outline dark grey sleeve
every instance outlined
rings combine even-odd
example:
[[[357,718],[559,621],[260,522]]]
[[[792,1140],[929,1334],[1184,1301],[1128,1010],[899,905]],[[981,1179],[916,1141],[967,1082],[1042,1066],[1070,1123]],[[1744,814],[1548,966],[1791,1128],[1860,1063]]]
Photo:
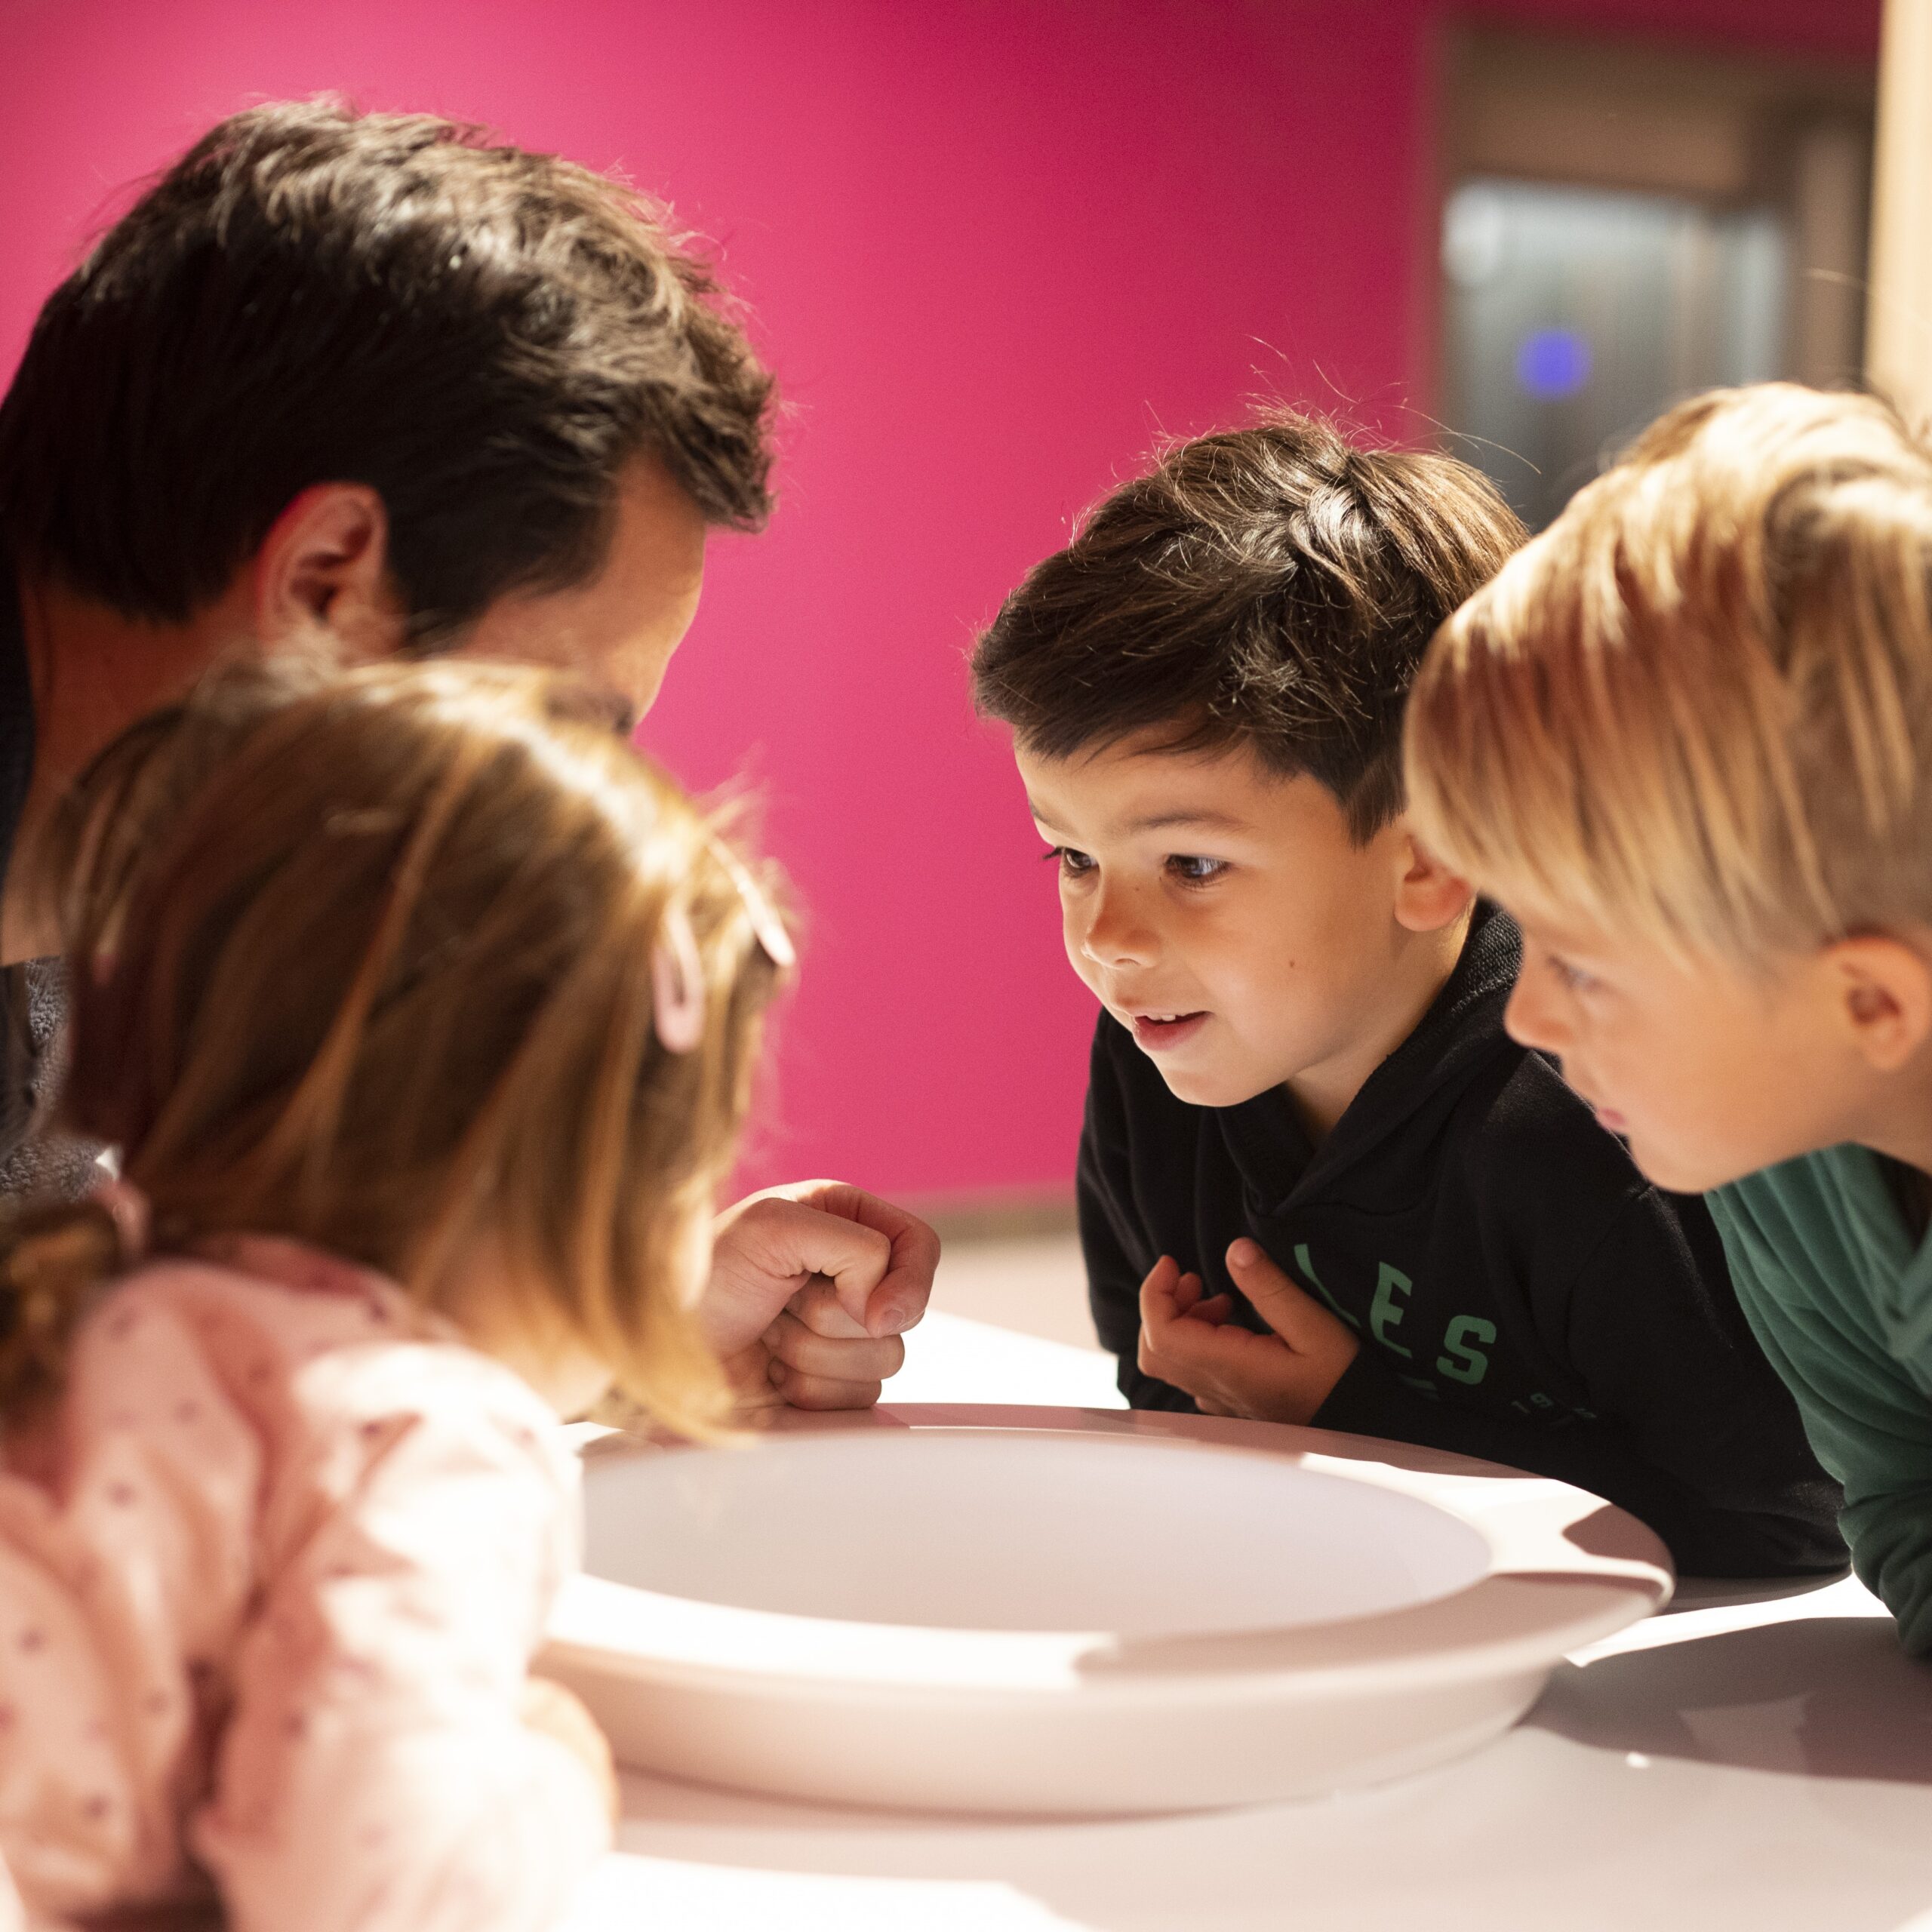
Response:
[[[66,1071],[67,983],[63,961],[51,957],[0,968],[0,1199],[76,1199],[101,1179],[100,1145],[60,1131],[49,1124]]]
[[[0,1174],[26,1139],[34,1122],[35,1107],[34,1084],[36,1060],[30,1022],[30,994],[25,964],[0,968]]]

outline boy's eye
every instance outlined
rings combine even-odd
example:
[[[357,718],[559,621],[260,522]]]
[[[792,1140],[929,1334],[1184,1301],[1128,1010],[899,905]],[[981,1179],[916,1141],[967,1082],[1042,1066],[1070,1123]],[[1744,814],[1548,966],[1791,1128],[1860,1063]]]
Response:
[[[1199,855],[1171,854],[1167,862],[1170,869],[1186,884],[1194,884],[1205,883],[1219,876],[1228,869],[1227,862]]]
[[[1050,848],[1044,857],[1046,860],[1056,863],[1063,876],[1078,876],[1091,871],[1095,862],[1087,854],[1072,847],[1057,845]]]
[[[1595,976],[1567,961],[1554,955],[1548,956],[1550,968],[1557,978],[1572,992],[1586,993],[1601,984]]]

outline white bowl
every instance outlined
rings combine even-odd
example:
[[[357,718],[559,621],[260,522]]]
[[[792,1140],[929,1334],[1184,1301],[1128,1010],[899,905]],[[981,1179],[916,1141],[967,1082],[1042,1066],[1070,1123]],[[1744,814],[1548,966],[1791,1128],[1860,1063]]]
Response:
[[[583,1695],[626,1763],[674,1776],[825,1801],[934,1810],[1070,1814],[1193,1809],[1321,1792],[1401,1775],[1469,1750],[1508,1728],[1535,1698],[1558,1660],[1660,1606],[1672,1589],[1668,1555],[1647,1528],[1595,1497],[1558,1482],[1389,1442],[1190,1416],[1074,1410],[906,1407],[829,1420],[736,1451],[605,1443],[588,1459],[586,1572],[565,1588],[539,1667]]]

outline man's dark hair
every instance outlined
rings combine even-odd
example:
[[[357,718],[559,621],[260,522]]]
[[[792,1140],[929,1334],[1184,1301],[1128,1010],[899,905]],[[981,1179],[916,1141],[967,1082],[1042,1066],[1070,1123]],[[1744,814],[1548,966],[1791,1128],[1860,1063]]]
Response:
[[[1352,836],[1364,842],[1401,809],[1401,711],[1425,647],[1444,619],[1494,574],[1526,533],[1491,482],[1467,465],[1441,455],[1359,449],[1325,423],[1284,416],[1178,445],[1149,473],[1121,486],[1094,509],[1069,546],[1038,565],[1006,601],[971,659],[974,702],[982,713],[1006,721],[1030,752],[1058,759],[1153,731],[1163,749],[1203,753],[1245,744],[1271,771],[1318,779],[1346,809]]]
[[[709,521],[755,529],[768,515],[770,378],[721,301],[711,272],[650,202],[580,165],[491,143],[483,131],[429,117],[366,114],[322,100],[257,107],[219,124],[160,178],[46,302],[0,414],[0,536],[26,563],[131,617],[180,622],[223,592],[294,497],[316,483],[359,481],[380,492],[389,520],[389,564],[419,638],[465,624],[509,589],[561,589],[593,577],[607,553],[620,472],[638,455],[656,457]]]

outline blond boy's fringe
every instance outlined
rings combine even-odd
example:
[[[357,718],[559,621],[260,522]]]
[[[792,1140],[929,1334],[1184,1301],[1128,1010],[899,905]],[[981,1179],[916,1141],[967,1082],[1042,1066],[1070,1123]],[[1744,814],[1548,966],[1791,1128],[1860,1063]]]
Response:
[[[1410,807],[1421,835],[1481,889],[1531,915],[1642,938],[1683,961],[1706,954],[1746,963],[1855,932],[1932,922],[1932,457],[1883,401],[1778,384],[1710,394],[1671,411],[1452,619],[1434,644],[1411,700],[1405,746]]]

